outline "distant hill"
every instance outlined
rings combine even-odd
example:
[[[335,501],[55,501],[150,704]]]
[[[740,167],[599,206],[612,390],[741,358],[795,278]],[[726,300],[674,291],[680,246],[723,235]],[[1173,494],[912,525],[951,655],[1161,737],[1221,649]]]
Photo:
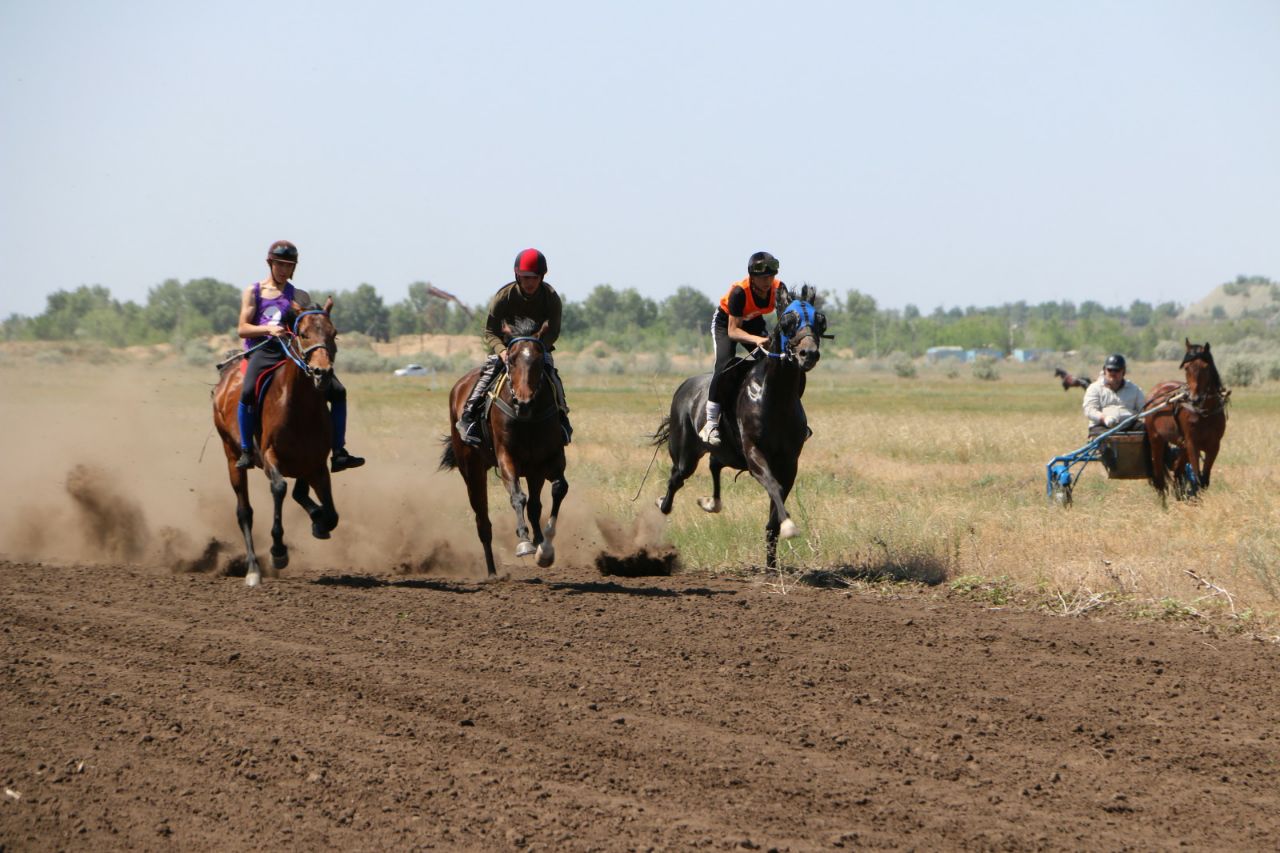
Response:
[[[1219,285],[1205,297],[1184,309],[1181,315],[1184,319],[1198,318],[1213,319],[1237,319],[1245,315],[1272,316],[1280,312],[1280,285],[1264,277],[1252,276],[1238,276],[1235,281]]]

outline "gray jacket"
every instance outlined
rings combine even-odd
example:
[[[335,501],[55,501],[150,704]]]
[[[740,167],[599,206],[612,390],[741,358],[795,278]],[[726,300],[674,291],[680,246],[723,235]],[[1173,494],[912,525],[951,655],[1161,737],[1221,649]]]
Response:
[[[1083,402],[1084,413],[1090,425],[1099,424],[1109,427],[1114,426],[1127,417],[1141,412],[1145,397],[1141,388],[1127,378],[1119,391],[1113,391],[1105,383],[1105,374],[1100,376],[1085,391]]]

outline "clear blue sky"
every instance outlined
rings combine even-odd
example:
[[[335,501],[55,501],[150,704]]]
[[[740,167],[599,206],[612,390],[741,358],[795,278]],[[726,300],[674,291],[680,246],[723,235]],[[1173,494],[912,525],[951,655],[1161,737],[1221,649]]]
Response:
[[[991,305],[1013,300],[1192,301],[1240,272],[1280,278],[1280,6],[1273,0],[1078,2],[643,2],[218,2],[4,0],[0,5],[0,316],[40,313],[50,291],[95,283],[136,302],[164,278],[215,277],[241,286],[262,275],[267,244],[283,236],[300,244],[298,282],[317,294],[369,282],[391,303],[415,280],[428,280],[475,304],[508,279],[515,252],[532,244],[548,253],[553,284],[575,300],[601,282],[662,298],[684,283],[718,296],[762,247],[781,257],[783,280],[871,294],[883,306]]]

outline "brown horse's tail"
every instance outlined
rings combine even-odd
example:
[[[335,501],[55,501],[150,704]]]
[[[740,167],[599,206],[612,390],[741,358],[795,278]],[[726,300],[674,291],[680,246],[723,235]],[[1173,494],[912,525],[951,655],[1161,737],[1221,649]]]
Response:
[[[457,468],[457,461],[452,442],[451,436],[445,435],[440,439],[444,447],[439,463],[438,470],[451,470]]]
[[[671,419],[668,415],[662,421],[652,437],[652,445],[656,447],[660,447],[668,443],[670,438],[670,423]]]

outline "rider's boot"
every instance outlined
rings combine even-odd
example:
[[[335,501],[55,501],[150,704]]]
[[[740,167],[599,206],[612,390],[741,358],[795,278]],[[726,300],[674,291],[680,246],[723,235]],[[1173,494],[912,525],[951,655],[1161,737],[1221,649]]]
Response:
[[[254,409],[242,402],[238,403],[237,417],[240,435],[241,453],[235,464],[237,469],[246,470],[253,466],[253,456],[252,445],[253,437],[256,431],[256,419]]]
[[[560,423],[564,440],[566,446],[571,443],[573,430],[569,420],[568,413],[562,410],[560,411]]]
[[[503,364],[498,356],[490,356],[483,366],[474,386],[465,402],[455,427],[461,440],[466,444],[477,447],[483,442],[482,432],[478,419],[479,412],[483,405],[483,400]]]
[[[345,388],[340,393],[334,394],[331,399],[331,422],[333,445],[331,460],[331,471],[335,473],[351,468],[361,467],[365,462],[365,458],[351,455],[345,447],[345,441],[347,410]]]
[[[719,431],[720,404],[708,401],[706,405],[706,416],[704,426],[698,431],[698,436],[703,442],[712,447],[717,447],[722,443]]]
[[[560,423],[564,440],[564,445],[570,445],[572,438],[573,429],[568,417],[569,411],[560,374],[548,357],[548,365],[553,383],[559,414]]]

